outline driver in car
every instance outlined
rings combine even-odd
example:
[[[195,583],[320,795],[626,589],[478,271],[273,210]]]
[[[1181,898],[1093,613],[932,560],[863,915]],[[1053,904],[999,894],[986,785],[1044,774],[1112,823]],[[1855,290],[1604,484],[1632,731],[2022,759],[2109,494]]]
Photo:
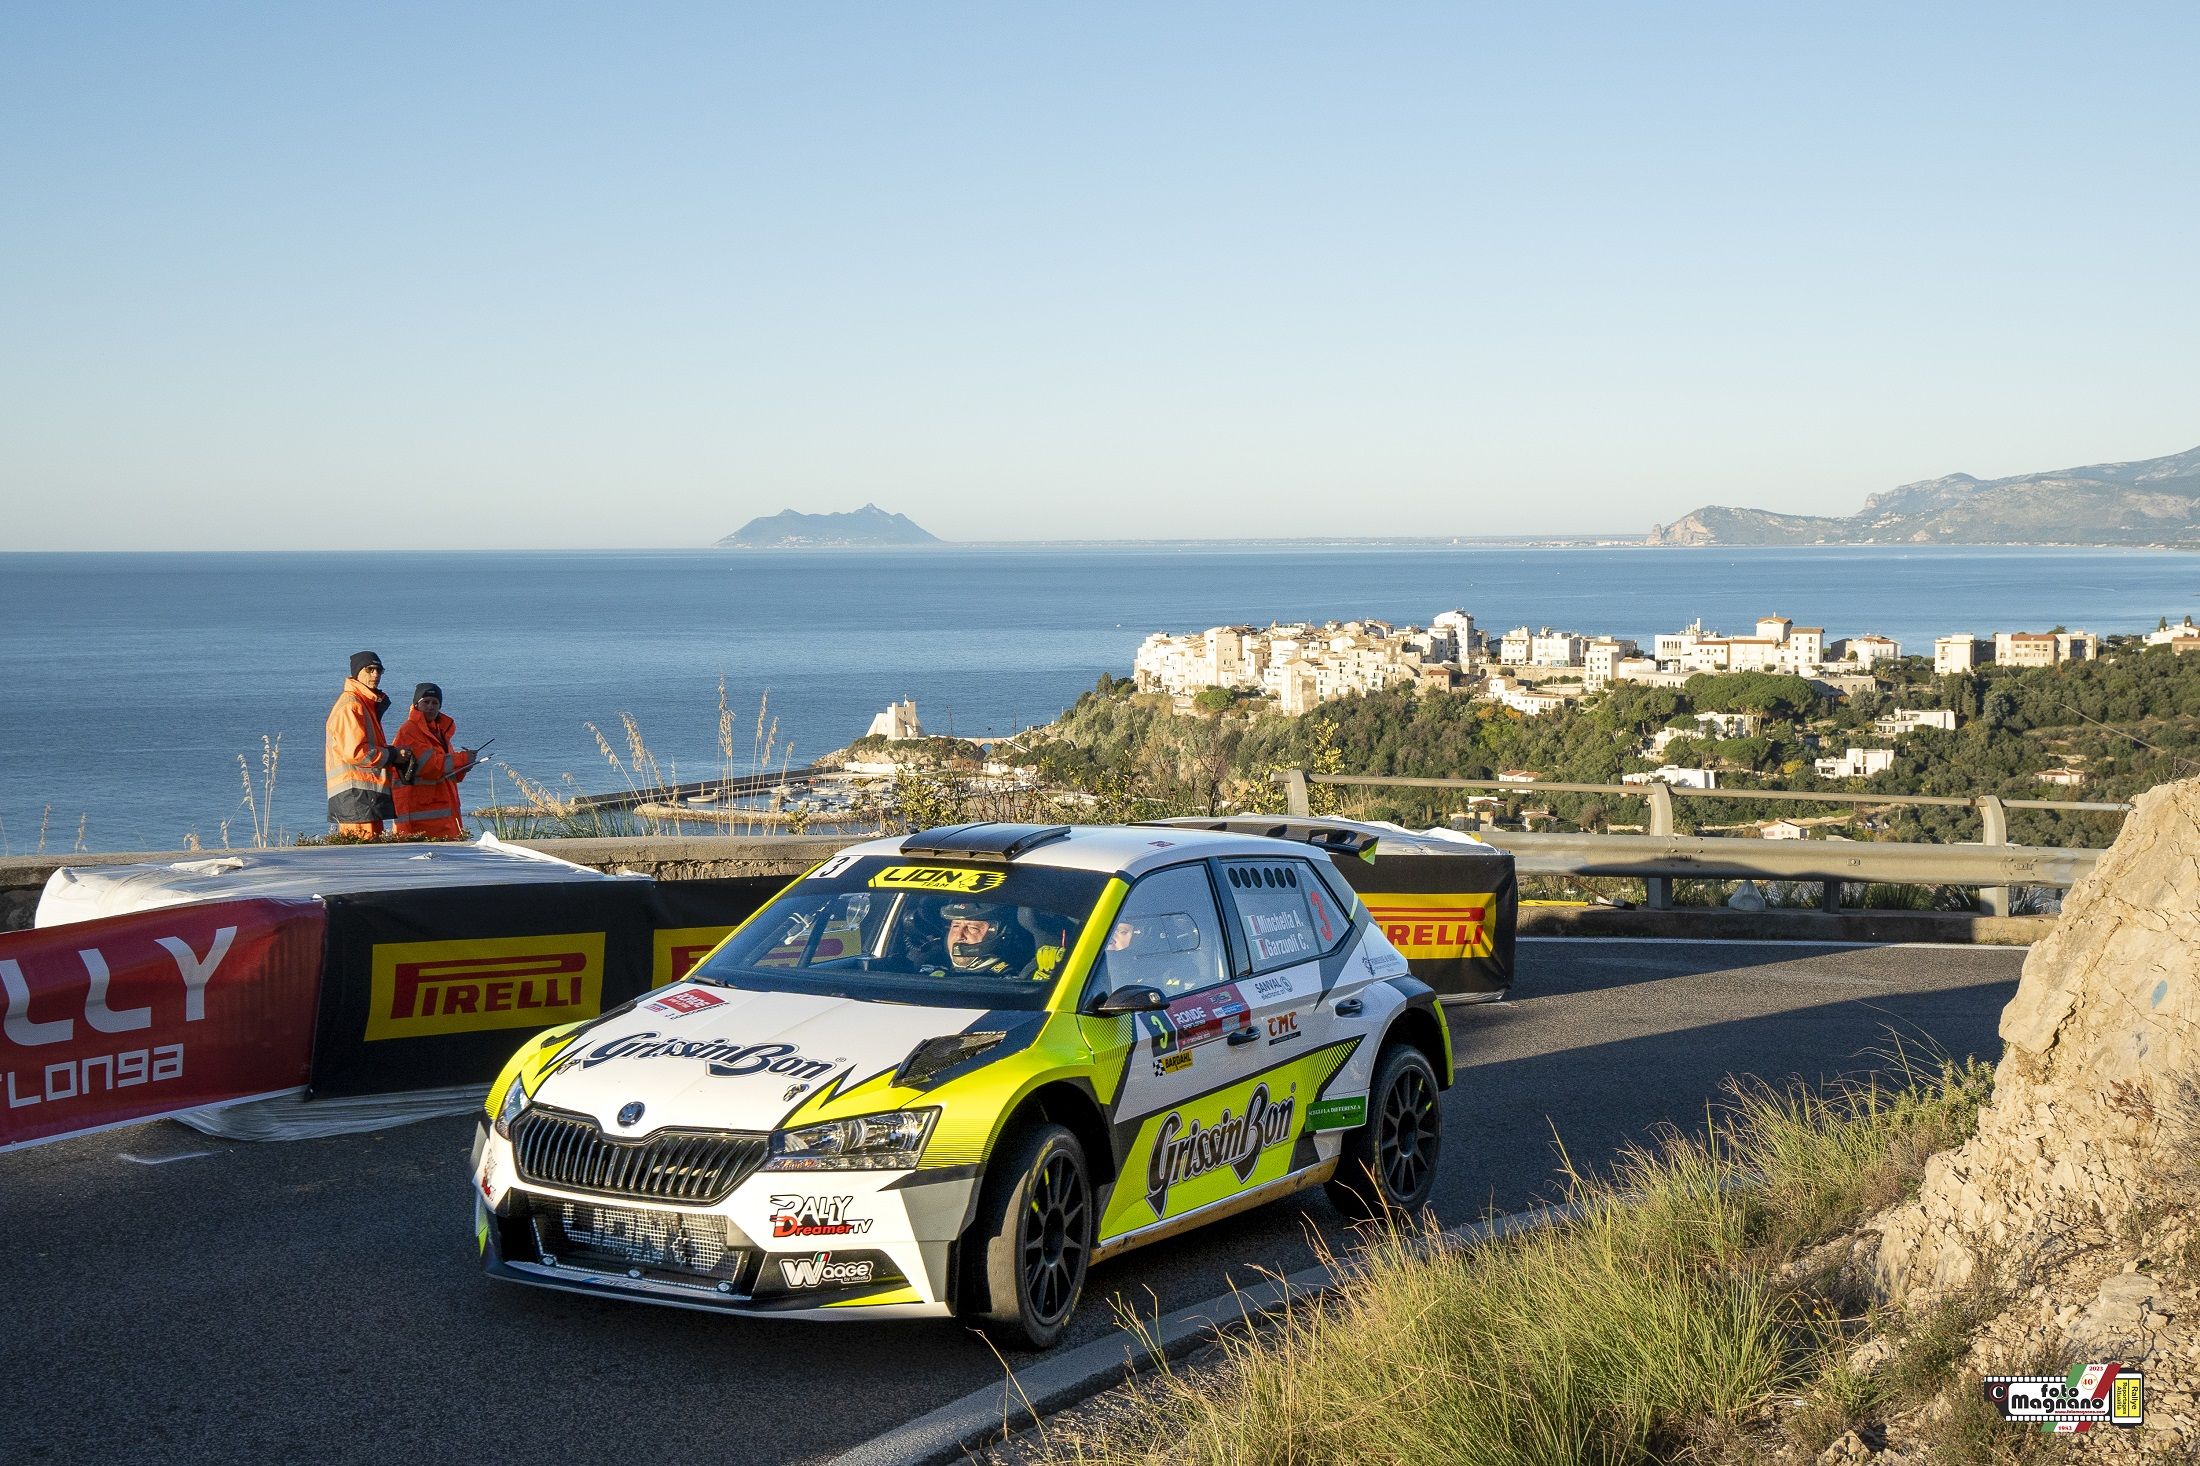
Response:
[[[1022,976],[1029,971],[1036,955],[1036,942],[1015,918],[1015,908],[977,901],[959,901],[946,904],[942,912],[948,922],[946,943],[950,961],[957,970]]]

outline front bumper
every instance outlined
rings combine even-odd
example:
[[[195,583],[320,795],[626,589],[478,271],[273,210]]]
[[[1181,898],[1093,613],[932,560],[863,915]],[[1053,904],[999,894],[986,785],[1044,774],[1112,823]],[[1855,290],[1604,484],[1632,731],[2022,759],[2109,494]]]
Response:
[[[484,1119],[478,1127],[474,1164],[477,1239],[488,1273],[504,1280],[658,1304],[756,1315],[829,1319],[942,1316],[951,1312],[953,1252],[975,1204],[975,1168],[899,1171],[758,1171],[717,1204],[684,1204],[552,1186],[518,1175],[511,1142],[495,1135]]]

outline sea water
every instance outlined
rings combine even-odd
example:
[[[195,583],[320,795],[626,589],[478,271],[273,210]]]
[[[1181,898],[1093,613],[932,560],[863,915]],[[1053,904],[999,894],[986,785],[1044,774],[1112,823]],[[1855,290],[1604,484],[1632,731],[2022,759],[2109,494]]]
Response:
[[[1052,718],[1103,672],[1126,676],[1143,635],[1230,623],[1377,617],[1405,624],[1459,607],[1493,635],[1523,623],[1648,639],[1700,617],[1710,629],[1747,634],[1760,614],[1825,626],[1829,638],[1877,632],[1927,654],[1934,635],[2068,626],[2103,633],[2138,631],[2196,610],[2200,559],[2174,552],[2044,549],[1853,548],[1773,550],[1206,545],[1193,547],[957,547],[913,551],[98,554],[0,554],[0,846],[20,854],[44,848],[176,849],[194,832],[204,844],[250,840],[238,755],[258,783],[263,737],[282,736],[273,823],[289,836],[325,831],[321,726],[353,651],[371,647],[384,659],[394,734],[416,681],[440,682],[463,744],[495,737],[491,754],[532,779],[598,791],[625,787],[585,726],[592,721],[626,760],[621,714],[631,714],[664,773],[694,779],[720,772],[718,681],[733,711],[736,770],[752,762],[759,702],[778,730],[774,766],[847,744],[892,699],[914,698],[927,731],[988,740]],[[491,792],[479,777],[465,791],[476,806]]]

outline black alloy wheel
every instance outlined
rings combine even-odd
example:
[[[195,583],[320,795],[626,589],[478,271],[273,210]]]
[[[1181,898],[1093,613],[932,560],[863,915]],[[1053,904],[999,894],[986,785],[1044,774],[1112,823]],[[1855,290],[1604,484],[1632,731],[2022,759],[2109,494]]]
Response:
[[[1368,1122],[1345,1135],[1334,1176],[1324,1187],[1334,1204],[1349,1215],[1359,1219],[1389,1213],[1411,1213],[1426,1205],[1433,1190],[1442,1149],[1442,1114],[1436,1073],[1427,1056],[1409,1045],[1397,1042],[1380,1054],[1370,1086]]]
[[[1414,1197],[1423,1194],[1432,1178],[1441,1146],[1440,1123],[1437,1114],[1438,1097],[1432,1080],[1419,1068],[1406,1067],[1383,1097],[1378,1124],[1377,1152],[1386,1198]]]
[[[1084,1150],[1072,1132],[1058,1124],[1043,1122],[1021,1126],[999,1145],[987,1168],[977,1214],[962,1243],[958,1315],[1010,1348],[1045,1349],[1058,1342],[1067,1330],[1080,1299],[1094,1241],[1096,1212]]]
[[[1089,1198],[1082,1170],[1067,1153],[1057,1152],[1044,1159],[1029,1191],[1029,1201],[1024,1209],[1021,1240],[1024,1293],[1036,1321],[1047,1327],[1066,1319],[1080,1289],[1087,1249]]]

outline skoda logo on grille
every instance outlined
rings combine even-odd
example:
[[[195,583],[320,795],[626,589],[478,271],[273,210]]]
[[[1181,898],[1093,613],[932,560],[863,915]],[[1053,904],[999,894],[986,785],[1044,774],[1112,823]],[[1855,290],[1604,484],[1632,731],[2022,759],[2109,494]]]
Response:
[[[645,1111],[645,1105],[639,1101],[632,1101],[623,1106],[618,1113],[617,1120],[621,1126],[630,1127],[638,1123]]]

